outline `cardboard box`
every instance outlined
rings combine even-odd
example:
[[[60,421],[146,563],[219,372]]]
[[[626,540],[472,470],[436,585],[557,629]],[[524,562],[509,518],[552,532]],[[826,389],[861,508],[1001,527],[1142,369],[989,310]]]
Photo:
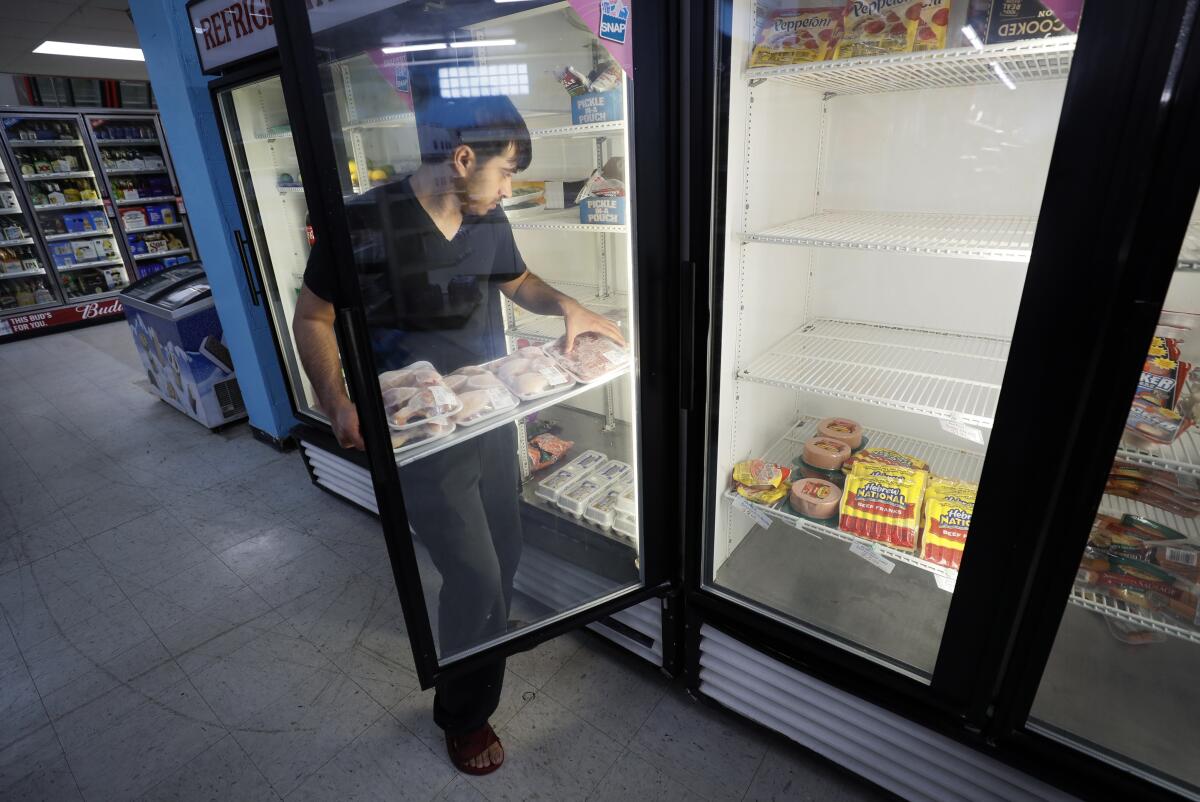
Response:
[[[575,199],[585,183],[585,180],[571,181],[546,180],[545,185],[544,199],[546,209],[565,209],[576,205]]]
[[[613,225],[624,225],[626,221],[626,209],[627,199],[623,197],[591,197],[583,200],[580,206],[580,221],[584,224]]]
[[[69,266],[75,264],[75,256],[73,247],[70,242],[54,242],[50,244],[50,256],[56,267],[60,267]]]
[[[1077,25],[1084,0],[1065,0],[1058,4],[1062,18],[1038,0],[972,0],[969,12],[968,23],[986,45],[1073,34],[1074,30],[1067,24]]]
[[[600,93],[587,93],[572,97],[572,125],[579,125],[605,122],[623,119],[623,113],[620,90]]]

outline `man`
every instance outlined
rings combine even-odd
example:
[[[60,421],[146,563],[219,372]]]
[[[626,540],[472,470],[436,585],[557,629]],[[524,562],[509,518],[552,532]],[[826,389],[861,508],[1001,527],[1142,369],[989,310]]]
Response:
[[[382,372],[426,359],[444,373],[504,356],[503,327],[496,290],[533,313],[563,315],[569,350],[578,334],[595,331],[623,343],[618,326],[546,284],[526,268],[499,202],[512,194],[512,176],[526,168],[533,157],[528,129],[511,101],[502,96],[459,100],[431,99],[417,113],[422,162],[418,170],[403,180],[379,187],[347,204],[356,263],[377,369]],[[413,529],[429,552],[442,582],[437,605],[438,652],[443,659],[505,634],[521,543],[516,445],[513,427],[505,426],[399,469],[405,503]],[[302,364],[343,448],[364,448],[356,409],[346,395],[334,330],[335,269],[319,238],[309,259],[293,325]],[[436,684],[434,720],[445,731],[448,752],[458,769],[471,774],[488,774],[503,762],[504,750],[488,722],[498,703],[504,670],[504,660]],[[428,587],[438,578],[422,576]]]

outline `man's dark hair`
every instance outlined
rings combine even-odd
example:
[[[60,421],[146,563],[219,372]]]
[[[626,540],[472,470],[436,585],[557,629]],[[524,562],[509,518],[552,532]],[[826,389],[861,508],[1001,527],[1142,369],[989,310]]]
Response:
[[[528,127],[512,101],[505,95],[449,99],[439,97],[430,97],[415,110],[422,161],[426,164],[438,164],[447,160],[458,145],[468,145],[473,149],[481,162],[506,153],[510,148],[515,149],[516,170],[520,171],[527,168],[532,158],[532,148]]]

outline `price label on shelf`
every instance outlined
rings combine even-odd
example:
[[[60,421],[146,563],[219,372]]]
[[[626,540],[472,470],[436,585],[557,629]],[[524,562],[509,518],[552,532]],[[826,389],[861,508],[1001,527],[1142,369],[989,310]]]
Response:
[[[863,542],[855,542],[850,545],[850,551],[873,565],[888,574],[892,572],[895,566],[894,562],[884,557],[877,549],[874,545]]]
[[[942,429],[948,433],[970,441],[979,445],[984,445],[984,435],[982,430],[957,419],[953,418],[950,420],[940,420],[939,422]]]
[[[957,575],[950,575],[934,574],[935,585],[941,590],[949,593],[953,593],[956,585]]]
[[[771,524],[772,520],[771,516],[757,506],[739,495],[734,502],[734,507],[753,520],[762,528],[768,528]]]

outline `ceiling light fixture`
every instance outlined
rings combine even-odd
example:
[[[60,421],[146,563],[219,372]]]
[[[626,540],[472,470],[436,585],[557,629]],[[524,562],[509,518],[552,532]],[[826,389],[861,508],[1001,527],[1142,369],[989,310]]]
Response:
[[[52,41],[47,40],[33,50],[34,53],[56,55],[135,61],[145,61],[144,56],[141,50],[137,48],[97,45]]]
[[[443,42],[437,42],[435,43],[428,43],[397,46],[391,46],[382,48],[383,54],[393,54],[411,52],[430,51],[444,49],[448,47],[447,43]]]
[[[467,40],[450,43],[452,48],[468,48],[499,47],[513,46],[517,43],[515,39],[484,39],[482,40]]]

